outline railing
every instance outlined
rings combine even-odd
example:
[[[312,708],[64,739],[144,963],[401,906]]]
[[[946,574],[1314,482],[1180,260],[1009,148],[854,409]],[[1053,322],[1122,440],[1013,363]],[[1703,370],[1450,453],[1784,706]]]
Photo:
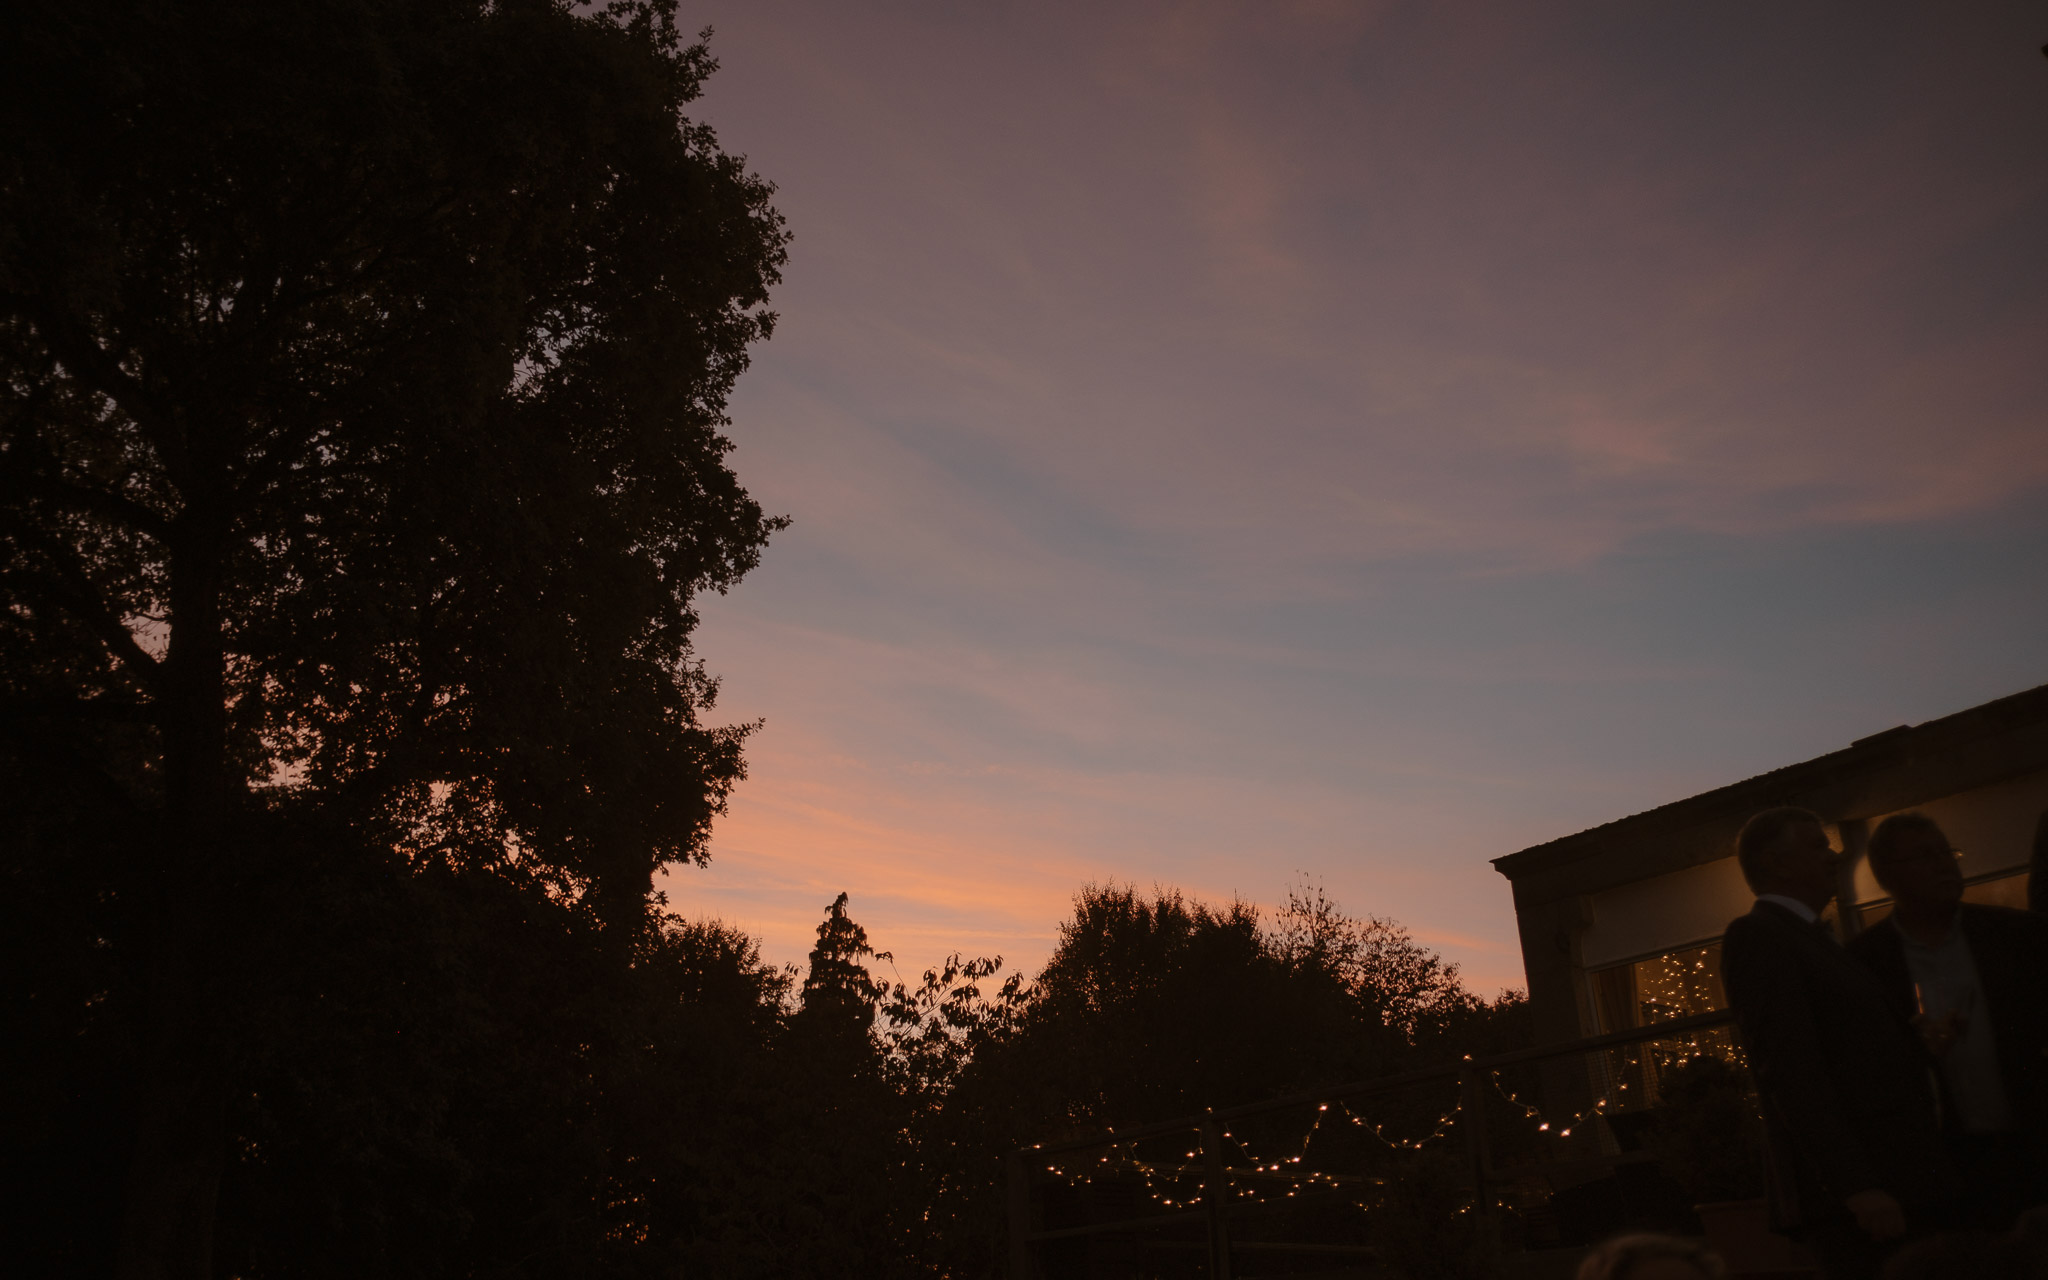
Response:
[[[1428,1139],[1400,1144],[1418,1148],[1455,1128],[1462,1138],[1464,1163],[1483,1233],[1497,1233],[1498,1187],[1532,1175],[1565,1176],[1655,1160],[1654,1151],[1586,1150],[1606,1144],[1580,1140],[1573,1155],[1495,1166],[1485,1104],[1503,1069],[1715,1030],[1733,1024],[1733,1012],[1722,1010],[1570,1042],[1466,1060],[1458,1064],[1324,1088],[1157,1123],[1022,1148],[1009,1156],[1008,1201],[1011,1280],[1046,1280],[1041,1258],[1047,1244],[1105,1236],[1153,1237],[1154,1248],[1199,1252],[1212,1280],[1229,1280],[1236,1254],[1279,1253],[1365,1258],[1376,1253],[1370,1245],[1328,1241],[1258,1241],[1233,1238],[1231,1205],[1240,1183],[1285,1182],[1336,1191],[1371,1180],[1363,1175],[1287,1172],[1280,1165],[1249,1167],[1232,1163],[1230,1124],[1310,1106],[1318,1107],[1317,1127],[1333,1104],[1350,1114],[1346,1104],[1456,1082],[1458,1099]],[[1157,1174],[1175,1185],[1198,1178],[1200,1191],[1169,1211],[1054,1227],[1042,1226],[1039,1191],[1059,1156],[1101,1148],[1136,1153],[1144,1143],[1192,1132],[1198,1145],[1183,1158],[1197,1163],[1146,1162],[1132,1155],[1116,1168],[1138,1170],[1149,1187]],[[1578,1115],[1604,1117],[1626,1111],[1601,1098]]]

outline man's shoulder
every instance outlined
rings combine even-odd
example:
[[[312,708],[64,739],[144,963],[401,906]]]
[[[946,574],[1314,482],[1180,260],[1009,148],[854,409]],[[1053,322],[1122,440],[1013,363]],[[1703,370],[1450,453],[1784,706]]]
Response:
[[[1727,944],[1754,937],[1759,929],[1769,931],[1769,925],[1759,920],[1757,911],[1753,910],[1731,920],[1724,930],[1723,942],[1724,948]]]
[[[1757,938],[1796,939],[1811,931],[1812,927],[1785,909],[1773,903],[1759,901],[1747,913],[1732,920],[1724,932],[1724,940],[1738,937]]]
[[[1802,926],[1789,914],[1764,904],[1731,921],[1725,929],[1722,941],[1723,965],[1739,964],[1744,957],[1778,953],[1798,948]]]

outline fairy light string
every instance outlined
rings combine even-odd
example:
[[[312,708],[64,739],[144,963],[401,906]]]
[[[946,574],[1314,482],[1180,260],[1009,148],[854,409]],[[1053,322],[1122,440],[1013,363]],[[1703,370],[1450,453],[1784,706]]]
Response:
[[[1310,1195],[1369,1215],[1382,1207],[1390,1178],[1369,1171],[1341,1172],[1314,1166],[1342,1158],[1343,1146],[1318,1156],[1337,1129],[1362,1131],[1387,1153],[1416,1154],[1451,1136],[1465,1118],[1467,1106],[1491,1093],[1525,1122],[1524,1140],[1534,1138],[1537,1166],[1584,1148],[1578,1144],[1598,1132],[1595,1121],[1645,1109],[1657,1093],[1661,1075],[1710,1053],[1743,1065],[1743,1054],[1723,1028],[1708,1028],[1670,1038],[1587,1052],[1594,1083],[1607,1082],[1589,1106],[1570,1112],[1540,1108],[1508,1084],[1500,1067],[1480,1070],[1480,1094],[1463,1094],[1418,1137],[1340,1096],[1316,1104],[1298,1138],[1269,1121],[1248,1134],[1226,1126],[1218,1126],[1220,1171],[1210,1169],[1198,1139],[1148,1159],[1140,1148],[1150,1143],[1155,1153],[1175,1139],[1172,1133],[1132,1139],[1110,1135],[1091,1149],[1099,1154],[1044,1163],[1045,1173],[1066,1186],[1133,1186],[1141,1199],[1165,1210],[1189,1210],[1204,1205],[1212,1195],[1240,1207],[1283,1204]],[[1477,1202],[1459,1212],[1486,1210],[1521,1200],[1513,1189],[1488,1183]],[[1706,976],[1705,967],[1694,961],[1685,977],[1694,981]]]
[[[1460,1118],[1458,1106],[1438,1115],[1430,1131],[1420,1138],[1400,1137],[1340,1099],[1318,1104],[1300,1138],[1283,1142],[1280,1148],[1292,1154],[1267,1158],[1255,1151],[1245,1137],[1230,1129],[1219,1129],[1219,1137],[1227,1144],[1218,1192],[1232,1202],[1269,1203],[1295,1198],[1305,1193],[1332,1193],[1361,1213],[1375,1208],[1370,1193],[1385,1186],[1387,1179],[1359,1174],[1341,1174],[1304,1166],[1326,1122],[1339,1116],[1392,1152],[1417,1151],[1446,1136]],[[1211,1170],[1194,1162],[1201,1158],[1200,1146],[1180,1152],[1184,1165],[1144,1159],[1137,1150],[1138,1143],[1110,1137],[1101,1146],[1103,1152],[1092,1159],[1045,1164],[1044,1171],[1068,1186],[1139,1181],[1146,1199],[1162,1208],[1191,1208],[1203,1203]]]
[[[1339,1117],[1370,1136],[1388,1152],[1416,1153],[1448,1137],[1464,1117],[1463,1099],[1438,1115],[1428,1132],[1419,1137],[1402,1136],[1340,1098],[1317,1104],[1301,1137],[1281,1142],[1282,1156],[1261,1156],[1246,1137],[1229,1128],[1218,1131],[1226,1149],[1218,1192],[1234,1203],[1264,1203],[1298,1197],[1305,1192],[1332,1192],[1364,1213],[1374,1208],[1371,1198],[1360,1199],[1346,1189],[1369,1192],[1384,1187],[1387,1179],[1358,1174],[1344,1174],[1308,1167],[1308,1159],[1327,1123]],[[1184,1164],[1142,1158],[1136,1142],[1111,1137],[1102,1144],[1103,1153],[1091,1160],[1045,1164],[1044,1171],[1068,1186],[1139,1181],[1147,1199],[1165,1209],[1190,1208],[1204,1204],[1211,1172],[1202,1162],[1199,1144],[1178,1153]],[[1563,1142],[1599,1119],[1633,1109],[1626,1098],[1600,1096],[1590,1106],[1561,1117],[1534,1105],[1503,1081],[1499,1068],[1483,1073],[1489,1091],[1533,1124],[1532,1133]],[[1667,1070],[1710,1052],[1725,1052],[1728,1046],[1710,1036],[1688,1038],[1657,1065]],[[1618,1094],[1629,1087],[1624,1079],[1609,1094]]]

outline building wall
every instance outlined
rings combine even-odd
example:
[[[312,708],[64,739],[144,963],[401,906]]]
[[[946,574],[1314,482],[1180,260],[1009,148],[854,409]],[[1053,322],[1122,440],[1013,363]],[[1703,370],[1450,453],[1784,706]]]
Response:
[[[1580,968],[1588,970],[1699,944],[1721,937],[1730,920],[1748,911],[1753,900],[1733,856],[1589,895],[1590,919],[1580,943]]]

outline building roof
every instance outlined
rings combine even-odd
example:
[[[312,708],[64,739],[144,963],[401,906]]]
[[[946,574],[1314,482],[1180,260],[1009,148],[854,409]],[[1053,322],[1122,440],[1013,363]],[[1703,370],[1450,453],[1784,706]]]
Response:
[[[1826,821],[1875,816],[2048,767],[2048,684],[1917,725],[1904,725],[1856,740],[1842,749],[1494,859],[1492,864],[1511,881],[1628,849],[1666,846],[1680,866],[1731,853],[1726,844],[1749,816],[1770,806],[1792,804],[1812,809]]]

